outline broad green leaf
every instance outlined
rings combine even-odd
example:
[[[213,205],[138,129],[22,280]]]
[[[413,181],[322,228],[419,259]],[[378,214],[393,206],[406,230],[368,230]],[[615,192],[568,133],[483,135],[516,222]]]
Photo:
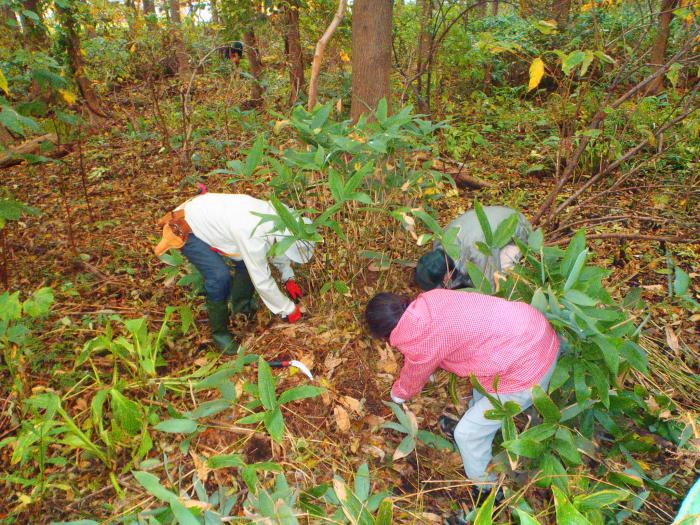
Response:
[[[255,141],[252,147],[248,153],[248,156],[245,163],[244,174],[248,177],[252,176],[252,175],[262,159],[265,142],[265,134],[260,134]]]
[[[584,511],[599,509],[610,506],[621,501],[628,499],[632,495],[629,491],[613,489],[604,489],[591,494],[575,496],[573,499],[573,503],[579,510]]]
[[[471,261],[467,261],[467,272],[476,290],[486,294],[492,294],[493,290],[490,282],[485,276],[481,269],[477,265]]]
[[[170,503],[170,508],[177,521],[181,525],[200,525],[200,521],[193,515],[191,511],[187,508],[178,500]]]
[[[574,289],[570,289],[564,293],[564,298],[577,305],[584,306],[595,306],[599,301],[593,298],[578,290]]]
[[[516,507],[515,511],[519,519],[519,525],[541,525],[539,521],[532,516],[526,512]]]
[[[416,433],[417,429],[416,423],[410,418],[400,405],[392,402],[384,402],[385,405],[389,406],[401,425],[405,428],[407,433],[414,435]]]
[[[540,463],[540,467],[542,470],[542,476],[537,480],[536,484],[539,486],[548,487],[552,485],[555,485],[564,491],[568,485],[568,478],[566,469],[564,468],[559,459],[554,456],[550,453],[545,453]]]
[[[591,50],[585,50],[585,56],[581,64],[580,72],[579,74],[582,78],[586,73],[592,62],[595,56]]]
[[[270,435],[275,441],[280,442],[283,440],[285,427],[282,413],[280,407],[276,406],[273,410],[266,412],[263,421]]]
[[[528,242],[528,246],[537,253],[543,248],[544,238],[543,232],[541,228],[529,233]]]
[[[423,210],[418,209],[413,211],[413,215],[418,218],[424,223],[426,224],[433,234],[439,236],[443,233],[442,229],[436,219],[429,214]]]
[[[494,232],[493,239],[495,247],[501,248],[511,242],[519,223],[519,215],[516,212],[500,223]]]
[[[602,354],[604,360],[609,370],[614,377],[618,376],[619,366],[620,351],[612,340],[604,335],[602,336],[595,336],[593,339],[598,346]]]
[[[195,409],[184,414],[191,419],[199,419],[209,417],[224,411],[231,407],[231,403],[224,399],[217,399],[202,403]]]
[[[648,373],[648,358],[646,350],[638,344],[631,341],[627,341],[621,346],[620,351],[622,357],[636,369],[644,373]]]
[[[208,458],[206,463],[207,467],[213,469],[226,468],[233,467],[240,468],[245,466],[245,462],[241,454],[231,454],[227,455],[219,455]]]
[[[536,425],[521,433],[519,437],[521,439],[526,439],[537,442],[541,442],[553,436],[556,431],[557,427],[555,424],[547,423],[541,423],[543,424]]]
[[[150,473],[141,471],[133,471],[132,473],[138,482],[151,494],[160,500],[171,504],[178,501],[177,495],[163,487],[160,482],[158,477]]]
[[[494,488],[482,506],[477,513],[475,518],[474,525],[493,525],[493,513],[494,503],[497,491],[495,488]]]
[[[417,433],[417,438],[427,445],[439,449],[452,451],[454,448],[453,443],[443,437],[436,434],[432,432],[425,430],[419,430]]]
[[[673,283],[673,287],[674,295],[679,296],[685,295],[689,291],[690,279],[689,274],[687,273],[677,266],[675,268],[675,278]]]
[[[303,385],[294,387],[283,392],[278,399],[279,404],[283,404],[302,399],[316,397],[324,392],[325,388],[309,385]]]
[[[370,479],[369,468],[366,462],[359,467],[355,476],[354,485],[354,490],[356,495],[362,503],[368,499],[370,491]]]
[[[545,69],[544,63],[541,58],[537,57],[532,62],[529,69],[529,76],[528,91],[532,91],[538,87],[544,75]]]
[[[395,461],[404,457],[411,453],[415,449],[416,443],[415,439],[412,435],[407,435],[401,442],[395,451],[391,460]]]
[[[157,424],[154,428],[162,432],[171,433],[180,433],[189,434],[193,432],[197,429],[197,422],[189,419],[167,419]]]
[[[557,423],[561,418],[561,412],[557,405],[553,402],[549,396],[540,385],[535,385],[532,389],[533,404],[534,404],[538,411],[543,417],[545,423]]]
[[[571,431],[561,425],[555,435],[554,445],[553,447],[559,455],[561,457],[566,460],[566,462],[572,465],[581,465],[581,457],[578,451]]]
[[[54,294],[52,289],[48,287],[43,287],[33,293],[31,297],[24,302],[23,309],[26,314],[33,318],[41,317],[48,314],[54,301]]]
[[[547,299],[544,294],[543,290],[541,288],[537,288],[532,297],[530,305],[543,313],[547,312],[548,303]]]
[[[275,385],[274,380],[270,366],[264,358],[261,355],[258,360],[258,385],[260,400],[266,410],[271,410],[277,407],[278,403],[275,391]]]
[[[578,256],[568,276],[563,288],[564,292],[568,291],[570,289],[577,283],[580,276],[582,270],[585,264],[587,255],[587,250],[583,250]]]
[[[135,435],[141,432],[142,428],[147,423],[142,418],[139,404],[127,398],[120,392],[113,388],[110,391],[113,416],[117,423],[130,435]]]
[[[556,486],[552,486],[552,490],[555,498],[556,518],[558,523],[569,525],[592,525],[570,502],[563,491]]]
[[[519,456],[522,456],[530,458],[539,458],[545,449],[544,444],[536,441],[520,437],[520,438],[503,442],[503,447],[509,451]]]
[[[375,521],[375,525],[393,525],[393,502],[389,499],[385,499],[380,505]]]
[[[583,63],[586,58],[586,52],[579,50],[575,50],[567,55],[562,62],[561,66],[564,74],[568,76],[575,68]]]
[[[475,212],[477,216],[480,225],[486,242],[490,247],[494,245],[493,238],[493,233],[487,216],[481,204],[478,200],[475,200],[474,203]]]
[[[581,227],[575,234],[569,243],[561,263],[561,271],[562,275],[568,275],[573,267],[574,264],[579,256],[586,248],[586,229]]]

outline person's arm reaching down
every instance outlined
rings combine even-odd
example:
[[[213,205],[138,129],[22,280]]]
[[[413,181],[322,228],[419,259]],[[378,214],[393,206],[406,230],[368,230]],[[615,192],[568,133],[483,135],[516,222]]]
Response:
[[[280,290],[272,275],[267,259],[267,243],[259,239],[253,238],[248,238],[238,243],[241,254],[247,268],[252,281],[261,298],[267,307],[276,315],[290,316],[296,313],[297,309],[296,305],[284,294]]]
[[[420,353],[418,358],[415,354],[405,355],[404,364],[401,370],[399,379],[394,384],[391,391],[392,397],[396,397],[405,400],[409,400],[419,394],[425,385],[439,366],[441,359],[438,353],[434,351]]]

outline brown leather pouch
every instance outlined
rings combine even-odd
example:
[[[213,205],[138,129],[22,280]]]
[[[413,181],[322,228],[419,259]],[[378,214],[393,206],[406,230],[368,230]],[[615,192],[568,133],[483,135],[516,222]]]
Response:
[[[185,216],[185,210],[173,210],[158,220],[158,226],[163,226],[163,235],[161,240],[155,248],[154,251],[157,256],[160,256],[171,249],[179,249],[186,243],[192,230],[186,221]]]

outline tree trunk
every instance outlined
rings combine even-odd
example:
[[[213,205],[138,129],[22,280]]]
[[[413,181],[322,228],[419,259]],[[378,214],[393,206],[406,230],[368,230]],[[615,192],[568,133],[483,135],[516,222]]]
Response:
[[[299,0],[290,0],[286,5],[286,48],[290,79],[290,89],[289,106],[293,105],[297,100],[300,92],[304,89],[304,64],[299,24]]]
[[[39,22],[20,13],[20,19],[22,24],[25,41],[30,50],[43,50],[47,51],[50,47],[50,43],[46,29],[43,23],[43,19],[41,9],[39,5],[39,0],[25,0],[22,2],[23,10],[34,12],[39,18]]]
[[[211,22],[218,25],[220,21],[217,0],[210,0],[211,12]]]
[[[554,17],[557,23],[558,28],[561,30],[565,29],[567,25],[571,6],[571,0],[555,0],[552,9]]]
[[[324,33],[318,41],[315,48],[312,64],[309,88],[308,103],[307,107],[308,111],[312,111],[316,105],[318,94],[318,82],[320,77],[321,65],[325,49],[332,36],[344,18],[347,7],[347,0],[338,0],[338,8],[331,22],[324,32]]]
[[[492,16],[497,16],[499,12],[499,0],[493,0],[492,5]]]
[[[175,53],[179,76],[181,81],[181,89],[186,89],[190,79],[191,73],[189,59],[184,42],[181,25],[181,8],[179,0],[169,0],[170,12],[170,18],[172,25],[172,40]]]
[[[352,34],[352,94],[351,115],[355,122],[362,114],[376,110],[378,102],[385,97],[390,108],[391,87],[390,82],[391,66],[392,24],[393,0],[355,0],[353,7]]]
[[[251,92],[251,100],[254,105],[261,105],[263,101],[263,90],[260,81],[262,73],[262,64],[260,57],[255,31],[251,28],[244,33],[244,44],[246,56],[249,62],[250,74],[253,76],[254,80]]]
[[[148,28],[153,29],[156,24],[155,17],[156,13],[155,8],[155,4],[154,0],[142,0],[142,6],[144,17],[146,17]]]
[[[670,26],[673,15],[673,10],[679,5],[679,0],[662,0],[661,6],[661,10],[658,16],[658,24],[657,35],[651,51],[651,64],[658,68],[662,67],[666,60],[666,54],[670,32]],[[646,92],[648,94],[658,94],[663,88],[663,82],[664,76],[660,75],[653,81],[649,85]]]
[[[63,8],[56,4],[56,9],[66,34],[66,48],[75,81],[84,100],[93,124],[98,124],[109,115],[103,109],[99,98],[94,88],[86,75],[84,68],[84,62],[81,47],[80,37],[78,33],[78,24],[75,18],[75,8],[80,2],[75,0],[68,9]]]
[[[430,112],[430,107],[423,93],[423,81],[425,70],[429,60],[430,50],[433,43],[433,36],[431,30],[432,24],[433,0],[419,0],[421,14],[420,27],[420,31],[418,43],[416,65],[416,72],[417,90],[419,95],[417,102],[419,111],[426,114]]]

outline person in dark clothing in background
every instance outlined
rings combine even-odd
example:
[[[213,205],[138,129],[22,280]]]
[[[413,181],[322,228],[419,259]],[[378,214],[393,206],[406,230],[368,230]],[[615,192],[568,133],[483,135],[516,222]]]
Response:
[[[221,56],[227,60],[232,60],[236,66],[239,65],[240,61],[243,56],[243,43],[239,41],[235,41],[230,45],[220,47],[219,51]]]

